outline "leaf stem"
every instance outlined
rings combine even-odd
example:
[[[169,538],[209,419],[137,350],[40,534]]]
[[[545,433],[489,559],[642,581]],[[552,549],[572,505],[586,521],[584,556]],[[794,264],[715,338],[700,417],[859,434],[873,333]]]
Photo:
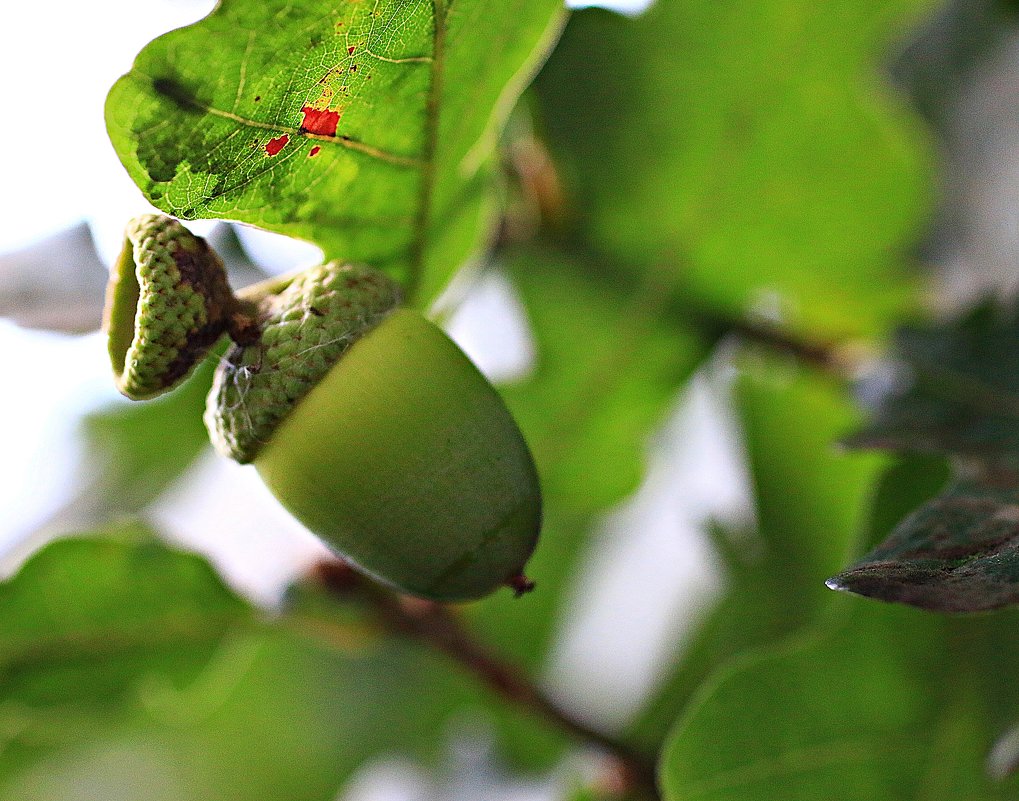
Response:
[[[626,788],[648,799],[659,799],[654,760],[625,743],[588,725],[552,700],[519,669],[503,661],[477,641],[449,609],[437,603],[397,594],[368,579],[339,560],[323,560],[315,566],[312,576],[334,596],[347,600],[354,599],[366,605],[388,632],[413,638],[444,654],[471,673],[490,689],[515,706],[530,710],[573,737],[591,743],[609,754],[616,762]]]
[[[243,303],[257,305],[262,301],[271,296],[282,292],[299,275],[306,271],[301,268],[248,285],[236,292],[236,297]]]

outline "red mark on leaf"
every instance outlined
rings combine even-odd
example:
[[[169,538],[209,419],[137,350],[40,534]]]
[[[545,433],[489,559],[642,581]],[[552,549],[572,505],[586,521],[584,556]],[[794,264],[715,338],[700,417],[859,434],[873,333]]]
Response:
[[[315,146],[313,147],[312,147],[309,153],[309,157],[313,157],[317,155],[319,152],[321,148],[319,146]]]
[[[348,55],[353,53],[355,50],[355,46],[349,46],[347,49]]]
[[[335,136],[340,114],[335,111],[315,109],[309,106],[303,106],[302,111],[304,117],[301,127],[301,131],[328,136]]]
[[[266,153],[270,156],[275,156],[285,147],[289,140],[288,134],[284,134],[279,137],[270,140],[265,146]]]

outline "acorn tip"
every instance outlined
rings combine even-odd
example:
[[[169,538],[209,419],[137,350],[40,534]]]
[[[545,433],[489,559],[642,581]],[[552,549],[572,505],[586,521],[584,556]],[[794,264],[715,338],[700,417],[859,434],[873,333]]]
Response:
[[[505,581],[505,585],[512,589],[514,593],[514,597],[519,598],[528,593],[532,592],[536,588],[536,583],[526,577],[522,572]]]

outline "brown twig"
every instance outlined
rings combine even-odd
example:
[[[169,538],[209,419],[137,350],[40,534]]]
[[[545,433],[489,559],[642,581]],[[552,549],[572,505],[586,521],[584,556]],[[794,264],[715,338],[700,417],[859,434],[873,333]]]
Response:
[[[440,604],[394,593],[358,573],[339,560],[319,561],[312,574],[329,592],[340,598],[359,601],[367,606],[389,632],[416,639],[444,654],[474,675],[490,689],[517,707],[529,709],[572,736],[599,747],[616,761],[627,785],[650,799],[658,799],[654,760],[626,744],[589,726],[555,703],[521,671],[497,657],[476,640],[449,609]]]
[[[777,327],[769,326],[744,320],[730,321],[719,322],[728,332],[745,340],[791,356],[806,366],[815,368],[840,379],[849,379],[858,367],[855,356],[851,349],[840,344],[803,339]]]

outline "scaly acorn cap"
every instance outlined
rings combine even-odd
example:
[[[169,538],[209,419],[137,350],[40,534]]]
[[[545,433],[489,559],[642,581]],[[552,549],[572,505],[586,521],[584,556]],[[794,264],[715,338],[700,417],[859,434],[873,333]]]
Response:
[[[232,346],[217,369],[205,412],[205,421],[216,451],[241,463],[251,462],[287,414],[321,379],[352,344],[379,324],[400,304],[400,287],[383,273],[367,267],[334,261],[302,272],[280,293],[265,300],[256,319],[262,336],[253,344]]]
[[[108,346],[117,387],[127,397],[137,400],[150,398],[169,390],[185,377],[232,324],[239,306],[228,284],[223,263],[203,239],[194,235],[176,220],[162,215],[148,214],[132,220],[126,228],[124,247],[111,272],[107,293],[104,327],[108,332]]]

